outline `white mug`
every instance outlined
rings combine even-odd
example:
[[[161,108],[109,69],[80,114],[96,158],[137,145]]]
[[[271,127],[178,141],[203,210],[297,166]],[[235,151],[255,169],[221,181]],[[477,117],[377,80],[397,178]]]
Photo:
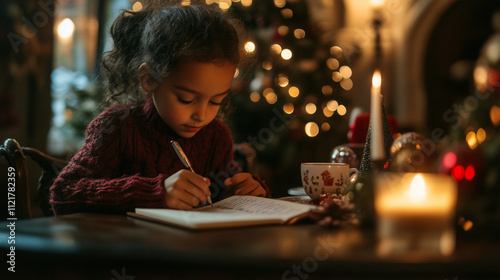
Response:
[[[301,163],[301,171],[302,183],[305,191],[313,200],[323,194],[329,193],[332,194],[340,194],[348,182],[353,183],[359,178],[359,171],[355,168],[349,168],[348,163],[320,163],[318,162],[314,163]]]

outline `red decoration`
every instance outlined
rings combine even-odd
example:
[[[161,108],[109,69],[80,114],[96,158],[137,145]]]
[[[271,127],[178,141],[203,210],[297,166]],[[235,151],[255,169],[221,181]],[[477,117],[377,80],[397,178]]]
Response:
[[[482,188],[485,174],[484,173],[486,166],[485,160],[479,150],[470,148],[466,143],[457,143],[443,152],[438,162],[438,171],[439,173],[451,175],[455,180],[459,187],[459,191],[463,194],[470,194],[479,192]]]
[[[349,135],[349,143],[353,144],[360,143],[364,144],[366,142],[367,134],[369,126],[370,118],[370,113],[364,113],[358,115],[353,123],[350,128]],[[396,118],[393,116],[388,116],[387,118],[392,134],[395,135],[398,133],[398,128]]]

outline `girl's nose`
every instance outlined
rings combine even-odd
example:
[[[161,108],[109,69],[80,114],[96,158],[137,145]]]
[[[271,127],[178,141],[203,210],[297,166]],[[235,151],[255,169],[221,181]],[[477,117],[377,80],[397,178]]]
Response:
[[[206,119],[207,113],[207,104],[203,104],[199,103],[194,109],[192,116],[193,119],[197,121],[202,122]]]

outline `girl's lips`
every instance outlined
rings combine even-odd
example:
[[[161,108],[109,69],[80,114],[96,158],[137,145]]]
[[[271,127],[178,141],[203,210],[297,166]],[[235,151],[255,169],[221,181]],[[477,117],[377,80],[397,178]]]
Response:
[[[190,132],[197,132],[203,127],[197,127],[185,125],[186,130],[188,130]]]

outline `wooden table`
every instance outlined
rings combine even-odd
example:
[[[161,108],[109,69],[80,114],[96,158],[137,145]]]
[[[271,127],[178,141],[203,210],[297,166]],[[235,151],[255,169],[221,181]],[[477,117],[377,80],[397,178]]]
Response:
[[[158,279],[441,279],[500,279],[500,243],[493,234],[458,231],[456,250],[453,255],[419,258],[409,256],[381,257],[377,255],[377,239],[373,229],[356,227],[325,229],[308,221],[286,226],[266,226],[204,231],[191,231],[117,215],[85,214],[80,214],[15,221],[15,254],[16,274],[8,272],[4,259],[10,250],[7,240],[11,234],[8,221],[1,221],[0,236],[2,263],[0,275],[7,273],[8,279],[33,279]]]

